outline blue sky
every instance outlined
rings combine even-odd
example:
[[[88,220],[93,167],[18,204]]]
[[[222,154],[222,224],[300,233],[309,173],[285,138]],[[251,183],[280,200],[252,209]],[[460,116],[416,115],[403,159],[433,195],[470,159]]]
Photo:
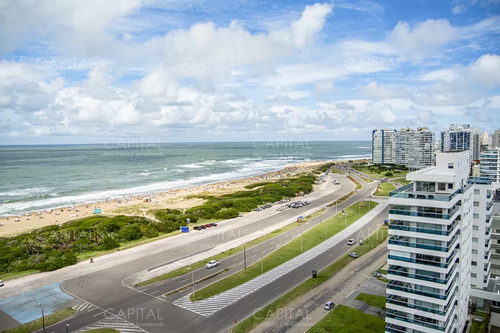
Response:
[[[141,138],[155,141],[252,141],[258,138],[266,140],[369,140],[373,128],[428,127],[437,134],[453,123],[471,124],[491,133],[500,127],[500,0],[406,1],[371,1],[367,0],[324,2],[302,1],[158,1],[154,0],[104,1],[92,0],[83,2],[56,0],[51,2],[15,1],[0,2],[0,144],[99,143]]]

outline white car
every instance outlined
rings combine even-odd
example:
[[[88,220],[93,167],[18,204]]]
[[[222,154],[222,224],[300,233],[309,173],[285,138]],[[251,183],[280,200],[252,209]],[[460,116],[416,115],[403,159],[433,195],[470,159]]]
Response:
[[[4,286],[4,284],[2,280],[0,280],[0,287],[3,286]]]
[[[354,258],[358,258],[358,254],[356,252],[353,252],[349,253],[349,257],[350,256]]]
[[[347,245],[351,246],[356,244],[356,240],[354,239],[348,239],[347,241]]]
[[[219,261],[213,260],[209,261],[206,265],[206,268],[211,269],[209,268],[213,268],[219,265]]]

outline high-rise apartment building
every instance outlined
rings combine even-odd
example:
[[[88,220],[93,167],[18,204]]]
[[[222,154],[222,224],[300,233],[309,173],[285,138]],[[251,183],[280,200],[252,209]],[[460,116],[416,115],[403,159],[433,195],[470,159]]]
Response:
[[[391,164],[395,163],[395,140],[396,130],[386,129],[379,130],[372,130],[372,164]]]
[[[489,283],[484,277],[489,271],[489,253],[488,205],[491,205],[491,194],[488,180],[470,180],[470,155],[468,151],[440,152],[436,157],[436,165],[407,174],[407,179],[413,183],[391,192],[390,199],[389,255],[387,276],[390,281],[387,286],[387,295],[386,332],[462,332],[465,326],[472,284],[478,289]]]
[[[492,148],[482,152],[480,155],[480,176],[491,179],[492,182],[500,182],[500,147],[496,148]]]
[[[500,129],[497,129],[494,133],[492,139],[492,143],[491,141],[490,147],[495,148],[500,148]]]
[[[398,131],[389,129],[375,130],[372,133],[372,163],[377,164],[392,164],[403,165],[413,170],[422,168],[434,165],[435,160],[434,145],[434,134],[426,128],[418,128],[415,130],[409,128],[405,128]]]
[[[480,147],[481,141],[479,129],[474,127],[470,127],[470,125],[458,125],[452,124],[448,130],[441,132],[441,151],[455,151],[466,150],[470,152],[471,161],[479,159]]]

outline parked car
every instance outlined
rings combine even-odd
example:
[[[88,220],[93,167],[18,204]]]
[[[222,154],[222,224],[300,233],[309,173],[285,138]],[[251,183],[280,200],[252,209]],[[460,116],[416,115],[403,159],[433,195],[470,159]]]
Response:
[[[211,269],[209,268],[213,268],[219,265],[220,264],[219,261],[215,260],[213,260],[209,261],[206,265],[206,268]]]
[[[0,280],[0,287],[4,286],[4,284],[2,280]]]
[[[216,227],[217,225],[217,223],[210,223],[211,226]]]
[[[377,278],[379,278],[383,276],[382,274],[378,272],[374,272],[373,276]]]
[[[354,239],[348,239],[347,241],[347,245],[351,246],[356,244],[356,240]]]
[[[205,224],[206,229],[207,228],[209,228],[213,225],[209,224]]]
[[[329,301],[325,303],[324,308],[326,310],[330,310],[334,308],[335,306],[335,304],[333,302]]]
[[[193,230],[199,230],[197,231],[202,230],[200,226],[195,226],[194,225]]]
[[[353,258],[358,258],[358,254],[356,252],[353,252],[349,253],[349,257],[350,256]]]
[[[200,229],[206,229],[205,225],[202,225],[198,227],[202,228]]]

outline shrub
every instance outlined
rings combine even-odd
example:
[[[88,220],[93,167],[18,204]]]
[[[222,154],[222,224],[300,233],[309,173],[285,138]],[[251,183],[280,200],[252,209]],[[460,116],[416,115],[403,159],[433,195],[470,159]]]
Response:
[[[386,172],[384,175],[388,177],[394,176],[393,175],[393,173],[391,172]]]
[[[118,233],[118,237],[123,240],[126,241],[130,241],[138,239],[142,237],[142,233],[139,226],[135,224],[131,225],[129,225],[125,227]]]

